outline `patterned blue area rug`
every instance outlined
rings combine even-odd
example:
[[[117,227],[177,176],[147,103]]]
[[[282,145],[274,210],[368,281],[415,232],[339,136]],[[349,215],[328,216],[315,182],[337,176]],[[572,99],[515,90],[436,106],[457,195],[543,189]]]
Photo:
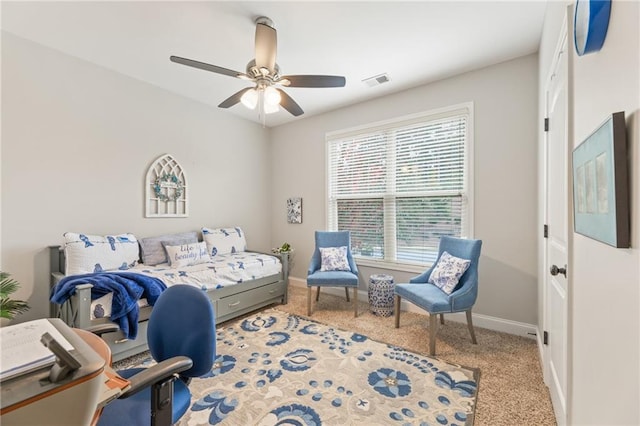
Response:
[[[178,425],[333,425],[376,424],[393,425],[472,425],[478,386],[479,372],[407,351],[401,348],[374,341],[363,335],[339,329],[275,310],[269,310],[218,328],[217,359],[212,370],[207,376],[193,380],[190,385],[193,396],[191,407]]]

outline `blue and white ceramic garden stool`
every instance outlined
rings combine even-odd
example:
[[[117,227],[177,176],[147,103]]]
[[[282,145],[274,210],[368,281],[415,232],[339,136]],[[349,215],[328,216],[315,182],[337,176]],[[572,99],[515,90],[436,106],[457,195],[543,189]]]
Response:
[[[376,274],[370,276],[370,280],[368,290],[368,297],[371,311],[374,315],[387,317],[392,315],[394,312],[394,277],[386,274]]]

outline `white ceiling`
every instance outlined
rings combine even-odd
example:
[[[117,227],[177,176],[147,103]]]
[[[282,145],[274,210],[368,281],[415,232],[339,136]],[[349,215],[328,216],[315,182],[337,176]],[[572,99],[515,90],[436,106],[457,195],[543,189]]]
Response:
[[[254,57],[255,17],[264,16],[271,18],[278,33],[278,62],[282,74],[325,74],[346,76],[345,88],[291,88],[285,89],[306,112],[298,119],[283,111],[267,116],[266,125],[273,126],[409,88],[532,53],[538,50],[546,5],[545,1],[533,1],[515,1],[331,2],[292,1],[286,2],[185,2],[181,1],[101,2],[2,2],[1,17],[3,30],[115,71],[213,106],[249,84],[245,81],[172,63],[168,56],[176,55],[244,72],[247,62]],[[257,113],[238,104],[226,112],[258,122]],[[392,81],[376,87],[369,87],[361,80],[386,72]]]

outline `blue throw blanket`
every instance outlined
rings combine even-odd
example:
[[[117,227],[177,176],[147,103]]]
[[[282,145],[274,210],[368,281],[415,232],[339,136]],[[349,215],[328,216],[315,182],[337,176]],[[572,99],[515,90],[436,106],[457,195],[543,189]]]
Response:
[[[52,290],[50,301],[61,305],[74,294],[76,285],[85,284],[92,284],[91,297],[94,300],[107,294],[113,292],[112,310],[110,319],[117,323],[124,335],[129,339],[137,338],[139,309],[137,302],[140,298],[146,298],[150,305],[154,305],[157,299],[166,288],[165,284],[159,279],[140,274],[128,272],[101,272],[64,277]]]

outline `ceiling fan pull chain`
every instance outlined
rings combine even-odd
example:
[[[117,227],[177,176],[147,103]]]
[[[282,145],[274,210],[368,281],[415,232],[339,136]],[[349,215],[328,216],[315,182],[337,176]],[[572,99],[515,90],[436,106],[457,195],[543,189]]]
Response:
[[[262,122],[263,128],[266,127],[266,116],[264,102],[264,90],[258,90],[258,110],[259,118]]]

